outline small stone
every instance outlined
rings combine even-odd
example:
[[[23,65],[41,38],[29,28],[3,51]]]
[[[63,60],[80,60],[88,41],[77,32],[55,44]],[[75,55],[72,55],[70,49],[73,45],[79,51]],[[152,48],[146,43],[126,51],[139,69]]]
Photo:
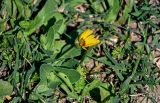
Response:
[[[137,28],[137,23],[135,22],[131,22],[129,25],[130,28],[135,29]]]
[[[153,40],[152,36],[149,36],[147,40],[147,43],[150,44],[151,44]]]
[[[160,70],[160,58],[159,58],[156,63],[156,65]]]
[[[131,42],[138,42],[142,41],[142,39],[141,35],[139,35],[133,32],[132,31],[130,36]]]
[[[86,63],[86,67],[90,70],[95,66],[94,64],[94,60],[92,59],[90,60]]]

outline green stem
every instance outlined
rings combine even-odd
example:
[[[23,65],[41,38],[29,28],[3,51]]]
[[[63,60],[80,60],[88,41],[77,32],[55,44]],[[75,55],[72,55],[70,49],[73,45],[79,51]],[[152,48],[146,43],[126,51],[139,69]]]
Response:
[[[91,50],[92,48],[87,49],[89,50],[84,51],[84,53],[81,59],[80,64],[82,64],[85,59],[85,58]],[[82,50],[82,52],[83,52],[83,51]]]

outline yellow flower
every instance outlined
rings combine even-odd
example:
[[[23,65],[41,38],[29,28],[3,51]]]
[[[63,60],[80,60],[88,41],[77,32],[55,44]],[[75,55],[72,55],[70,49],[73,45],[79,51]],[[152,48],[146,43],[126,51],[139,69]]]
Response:
[[[86,48],[97,44],[100,43],[100,40],[97,39],[93,33],[93,30],[89,29],[87,29],[79,36],[78,40],[80,48],[81,47],[86,50]]]

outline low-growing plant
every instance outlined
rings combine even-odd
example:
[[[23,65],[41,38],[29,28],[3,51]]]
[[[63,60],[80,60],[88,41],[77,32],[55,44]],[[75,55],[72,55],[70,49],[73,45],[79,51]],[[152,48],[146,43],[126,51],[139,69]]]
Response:
[[[154,103],[159,102],[158,98],[154,92],[159,85],[159,56],[160,52],[159,31],[159,23],[160,3],[153,0],[101,0],[1,0],[0,3],[1,6],[0,11],[0,63],[0,102],[20,103],[64,103],[68,102],[87,103],[128,103],[152,101]]]

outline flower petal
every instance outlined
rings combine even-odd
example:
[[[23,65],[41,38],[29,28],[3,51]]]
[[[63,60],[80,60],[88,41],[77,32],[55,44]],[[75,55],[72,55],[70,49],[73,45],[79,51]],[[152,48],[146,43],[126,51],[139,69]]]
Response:
[[[91,35],[85,39],[85,43],[84,47],[87,47],[95,45],[101,42],[99,41],[101,40],[96,39],[94,35]]]
[[[80,35],[79,40],[81,39],[85,39],[84,40],[90,35],[93,33],[93,30],[89,29],[87,29]]]

